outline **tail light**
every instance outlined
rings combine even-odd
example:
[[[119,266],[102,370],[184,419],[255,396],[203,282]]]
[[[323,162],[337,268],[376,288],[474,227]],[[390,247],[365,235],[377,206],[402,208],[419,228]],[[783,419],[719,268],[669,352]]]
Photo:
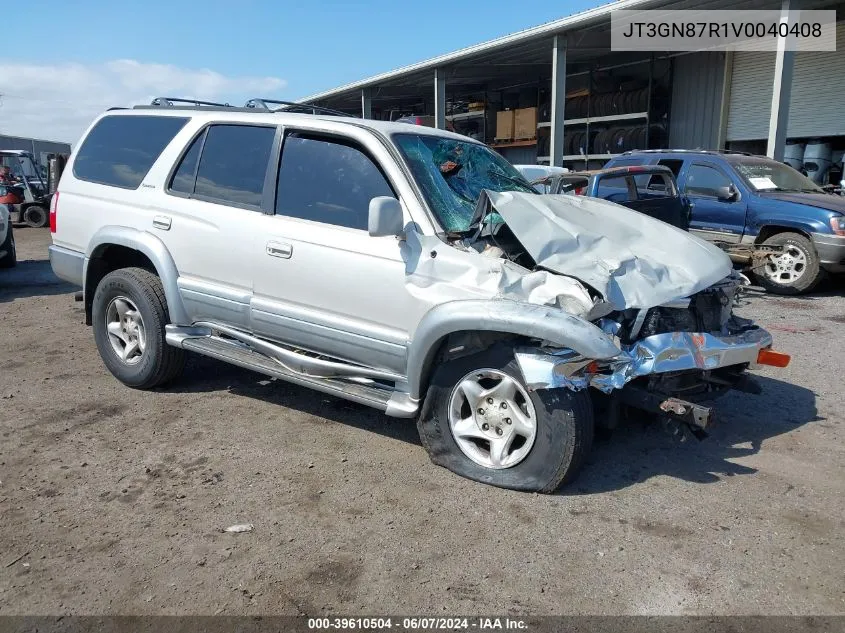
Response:
[[[52,197],[50,205],[49,220],[51,233],[56,233],[56,217],[59,197],[59,193],[57,190]]]
[[[575,195],[584,195],[586,190],[586,187],[579,187],[574,190]]]

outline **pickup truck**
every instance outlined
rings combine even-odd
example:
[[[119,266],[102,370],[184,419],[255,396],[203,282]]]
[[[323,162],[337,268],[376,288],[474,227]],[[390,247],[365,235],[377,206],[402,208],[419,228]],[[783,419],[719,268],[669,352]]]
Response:
[[[624,206],[682,229],[689,231],[692,206],[688,197],[680,193],[673,173],[668,167],[657,165],[618,167],[576,172],[554,172],[532,181],[532,185],[541,193],[582,195],[606,200]],[[712,243],[727,253],[733,262],[741,264],[744,273],[762,272],[772,256],[781,255],[784,247],[759,244],[745,244],[713,239]]]
[[[622,205],[668,223],[681,229],[689,230],[690,206],[688,199],[679,193],[673,174],[669,168],[661,166],[635,166],[576,172],[554,173],[532,181],[532,185],[541,193],[552,194],[569,193],[602,199]]]
[[[756,276],[761,285],[771,292],[779,294],[800,294],[812,290],[827,273],[845,273],[845,198],[830,194],[791,167],[765,157],[733,152],[674,150],[638,150],[624,153],[608,162],[606,168],[657,165],[668,167],[676,177],[680,191],[691,203],[690,232],[712,242],[780,247],[783,252],[767,257],[764,265],[757,268]]]

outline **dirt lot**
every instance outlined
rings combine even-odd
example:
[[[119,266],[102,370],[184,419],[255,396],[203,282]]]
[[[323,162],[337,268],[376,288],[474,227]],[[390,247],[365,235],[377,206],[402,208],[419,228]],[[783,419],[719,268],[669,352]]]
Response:
[[[740,311],[772,330],[778,348],[794,355],[788,369],[761,371],[762,396],[730,395],[718,402],[721,425],[707,441],[679,443],[655,426],[626,428],[597,445],[579,480],[552,497],[515,493],[466,481],[430,464],[411,422],[387,418],[377,412],[204,358],[193,357],[183,378],[168,390],[140,392],[123,387],[105,371],[71,288],[53,277],[46,260],[47,230],[17,229],[20,264],[14,271],[0,271],[0,425],[0,614],[418,614],[493,613],[534,614],[840,614],[845,613],[845,457],[842,408],[845,307],[841,282],[807,298],[764,297]],[[231,535],[220,530],[234,523],[254,523],[253,533]]]

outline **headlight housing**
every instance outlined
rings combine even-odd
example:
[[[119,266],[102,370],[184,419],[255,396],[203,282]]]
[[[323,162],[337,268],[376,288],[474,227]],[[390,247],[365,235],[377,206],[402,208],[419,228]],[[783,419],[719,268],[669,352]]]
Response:
[[[845,216],[839,215],[830,218],[830,225],[832,230],[835,234],[845,236]]]

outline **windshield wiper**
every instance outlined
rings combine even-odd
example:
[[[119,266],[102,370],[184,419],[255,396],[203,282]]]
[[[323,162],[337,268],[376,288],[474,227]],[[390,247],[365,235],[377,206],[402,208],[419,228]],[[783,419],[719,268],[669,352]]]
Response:
[[[764,192],[767,191],[778,192],[805,193],[817,193],[821,190],[806,188],[790,188],[776,187],[760,190]]]

